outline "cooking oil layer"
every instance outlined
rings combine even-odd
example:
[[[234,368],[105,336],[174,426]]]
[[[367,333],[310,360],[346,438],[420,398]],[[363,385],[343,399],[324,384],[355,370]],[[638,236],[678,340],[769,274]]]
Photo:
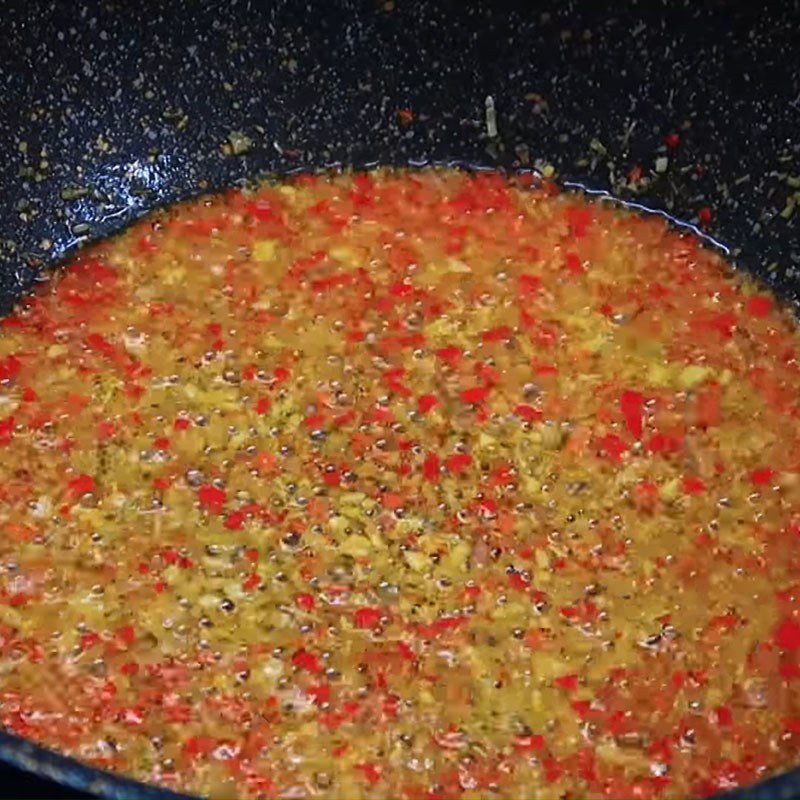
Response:
[[[796,763],[800,741],[800,381],[797,327],[772,296],[730,270],[718,256],[662,224],[521,179],[431,170],[300,178],[177,206],[82,255],[3,323],[0,339],[0,664],[0,720],[6,729],[101,767],[176,789],[223,797],[550,798],[700,796],[759,779]]]

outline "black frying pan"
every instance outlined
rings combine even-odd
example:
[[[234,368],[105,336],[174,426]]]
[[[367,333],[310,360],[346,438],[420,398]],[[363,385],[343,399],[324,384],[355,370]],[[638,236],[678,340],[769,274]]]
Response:
[[[554,169],[561,181],[611,193],[700,226],[789,301],[800,297],[800,139],[800,3],[771,0],[767,3],[707,2],[467,2],[463,0],[152,0],[148,2],[3,0],[0,22],[0,310],[8,310],[40,271],[88,241],[115,231],[158,205],[267,173],[315,169],[332,165],[419,164],[436,161],[506,168]],[[169,797],[169,793],[99,772],[0,732],[0,796]],[[785,798],[800,796],[800,770],[730,797]]]

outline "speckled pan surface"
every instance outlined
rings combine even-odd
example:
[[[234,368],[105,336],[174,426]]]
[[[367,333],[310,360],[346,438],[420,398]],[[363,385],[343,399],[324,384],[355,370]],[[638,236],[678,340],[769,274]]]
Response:
[[[708,227],[764,275],[771,268],[779,288],[789,291],[798,283],[800,251],[794,205],[798,198],[800,98],[799,2],[742,3],[730,2],[537,3],[389,0],[273,0],[52,3],[5,1],[0,32],[0,207],[2,255],[0,286],[5,305],[31,277],[30,266],[54,260],[84,239],[115,230],[153,206],[267,171],[315,168],[335,162],[357,164],[457,159],[481,164],[554,166],[558,175],[666,208],[688,221],[710,209]],[[497,137],[487,136],[485,101],[491,95],[496,108]],[[677,147],[666,144],[671,133],[679,136]],[[644,180],[629,180],[638,167]]]
[[[113,232],[155,206],[269,172],[314,169],[334,164],[457,162],[554,171],[557,177],[664,210],[705,228],[788,299],[800,296],[800,136],[800,3],[673,2],[467,2],[463,0],[227,0],[164,0],[73,3],[5,0],[0,28],[0,309],[8,309],[41,266],[55,262],[83,242]],[[747,797],[800,797],[800,777],[776,779]],[[90,770],[71,770],[67,780],[60,761],[56,773],[71,786],[97,787]],[[497,126],[487,125],[487,96],[492,98]],[[13,761],[14,748],[4,742],[0,758]],[[31,756],[25,768],[42,762]]]

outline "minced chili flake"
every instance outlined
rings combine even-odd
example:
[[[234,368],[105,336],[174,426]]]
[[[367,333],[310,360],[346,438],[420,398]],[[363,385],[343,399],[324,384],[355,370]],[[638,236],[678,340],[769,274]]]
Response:
[[[292,657],[292,664],[298,668],[304,670],[314,673],[321,673],[323,670],[319,660],[316,655],[305,650],[298,650]]]
[[[717,254],[663,224],[571,195],[528,175],[523,182],[450,170],[380,171],[365,175],[307,176],[179,205],[88,251],[0,326],[0,652],[4,665],[0,725],[12,732],[135,778],[202,795],[244,797],[675,797],[722,791],[800,762],[800,460],[799,330],[771,293],[728,267]]]
[[[417,406],[420,413],[424,414],[426,413],[438,405],[438,398],[433,394],[425,394],[418,398]]]
[[[198,499],[201,507],[216,513],[220,512],[226,500],[226,492],[214,486],[206,484],[200,487],[197,493]]]
[[[766,318],[770,313],[774,304],[771,297],[764,295],[755,295],[747,300],[745,304],[745,310],[751,317],[760,318]]]
[[[515,414],[527,422],[533,422],[542,419],[543,413],[539,410],[528,404],[519,404],[514,409]]]
[[[306,593],[301,593],[296,596],[295,601],[299,607],[307,611],[313,610],[316,604],[313,595]]]
[[[683,480],[682,486],[684,491],[688,494],[693,495],[699,495],[706,491],[706,485],[703,480],[694,476],[686,476]]]
[[[465,403],[476,404],[480,403],[488,397],[490,392],[489,388],[485,386],[480,386],[463,390],[460,395],[460,399]]]
[[[357,628],[374,628],[379,625],[383,613],[380,609],[374,608],[359,608],[354,615],[354,623]]]
[[[775,641],[782,649],[791,651],[800,649],[800,622],[790,619],[783,621],[776,631],[775,636]]]
[[[775,470],[770,467],[761,467],[754,470],[750,473],[750,479],[754,487],[762,487],[769,486],[773,480],[776,474]]]
[[[450,455],[445,462],[447,469],[451,472],[457,474],[468,468],[472,462],[472,458],[469,454],[463,453]]]
[[[620,407],[628,430],[635,439],[641,439],[643,428],[643,419],[645,398],[641,393],[630,390],[625,390],[620,396]]]
[[[69,492],[75,497],[80,497],[80,496],[94,491],[96,484],[93,477],[85,474],[81,474],[69,481],[68,486]]]

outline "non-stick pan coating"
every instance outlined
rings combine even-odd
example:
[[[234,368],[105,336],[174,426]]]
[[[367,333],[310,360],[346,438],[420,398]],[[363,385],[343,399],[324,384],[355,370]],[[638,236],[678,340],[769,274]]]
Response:
[[[704,227],[731,250],[732,258],[770,282],[785,299],[800,297],[800,3],[772,0],[766,4],[727,2],[470,2],[463,0],[227,0],[77,2],[4,0],[0,22],[0,310],[7,310],[42,267],[56,262],[84,242],[111,233],[156,206],[268,172],[316,169],[327,165],[418,164],[434,161],[554,171],[559,179],[606,190]],[[0,759],[84,790],[111,796],[146,796],[121,779],[99,778],[97,772],[2,736]],[[799,771],[741,794],[755,799],[800,796]],[[638,168],[648,182],[636,192],[625,187]],[[496,109],[496,137],[487,128],[487,96]]]

